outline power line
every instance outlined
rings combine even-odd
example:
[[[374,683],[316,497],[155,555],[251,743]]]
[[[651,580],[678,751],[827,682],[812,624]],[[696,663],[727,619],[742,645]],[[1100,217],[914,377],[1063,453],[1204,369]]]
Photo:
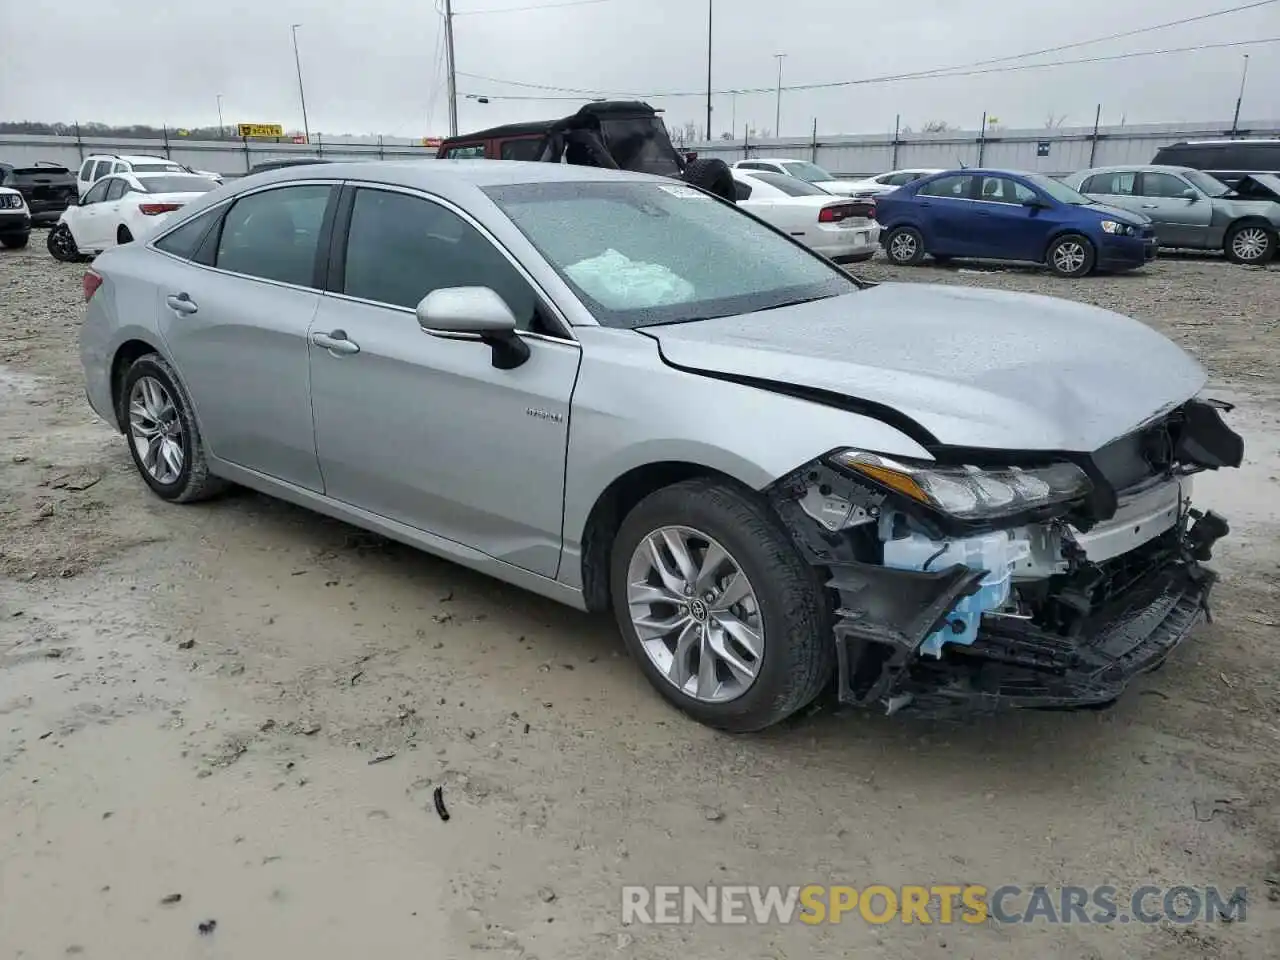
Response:
[[[612,0],[568,0],[562,2],[538,5],[531,5],[493,9],[486,9],[467,11],[455,11],[454,16],[471,16],[539,11],[598,4],[614,1]]]
[[[906,80],[976,76],[1063,66],[1119,61],[1138,58],[1280,42],[1278,37],[1274,37],[1187,46],[1029,64],[1016,64],[972,69],[948,68],[949,72],[934,70],[840,81],[783,86],[783,91],[804,91],[895,82]],[[534,96],[483,94],[490,100],[517,100],[540,101],[580,100],[582,96],[601,96],[608,93],[618,96],[655,99],[705,96],[705,91],[634,92],[586,90],[504,80],[459,72],[460,76],[518,87],[579,94],[579,96]],[[774,93],[773,87],[714,90],[714,94],[737,94]]]
[[[870,80],[839,81],[803,86],[785,86],[783,90],[815,89],[889,80],[945,75],[963,76],[967,74],[953,72],[1015,61],[1128,37],[1219,17],[1275,4],[1280,0],[1255,0],[1249,3],[1206,13],[1043,49],[957,65]],[[596,96],[600,91],[507,80],[459,71],[459,75],[482,81],[524,88]],[[611,2],[611,0],[570,0],[566,2],[540,7],[508,8],[512,12],[518,9],[546,9],[592,3]],[[640,97],[680,97],[693,95],[682,91],[669,93],[625,93],[612,91],[621,95]],[[739,93],[772,92],[772,87],[713,91],[713,93]],[[524,98],[499,96],[492,99],[571,99],[567,98]],[[1135,56],[1152,55],[1151,53],[1139,53]],[[1206,45],[1203,49],[1210,49],[1214,45]],[[698,91],[699,95],[704,95],[706,91]]]

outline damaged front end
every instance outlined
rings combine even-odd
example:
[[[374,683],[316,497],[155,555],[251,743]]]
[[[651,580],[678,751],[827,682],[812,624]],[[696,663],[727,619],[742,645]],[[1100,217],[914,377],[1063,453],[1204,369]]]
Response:
[[[1203,470],[1240,466],[1244,443],[1221,419],[1225,404],[1194,400],[1090,455],[936,449],[934,463],[904,463],[857,450],[838,450],[782,478],[771,490],[774,506],[811,563],[823,570],[834,599],[839,697],[844,702],[940,716],[1018,708],[1053,709],[1103,707],[1114,701],[1136,674],[1156,668],[1206,615],[1215,575],[1202,565],[1229,527],[1221,517],[1191,507],[1191,478]]]

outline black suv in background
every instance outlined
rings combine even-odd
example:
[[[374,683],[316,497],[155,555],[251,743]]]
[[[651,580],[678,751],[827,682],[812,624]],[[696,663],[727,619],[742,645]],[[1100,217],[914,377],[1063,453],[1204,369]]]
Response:
[[[1206,172],[1230,186],[1236,187],[1244,176],[1261,173],[1280,175],[1280,138],[1266,139],[1239,139],[1186,141],[1160,148],[1151,163],[1161,165],[1188,167]]]
[[[37,161],[33,166],[21,167],[0,161],[0,186],[10,187],[22,194],[29,209],[32,223],[52,223],[57,221],[65,209],[77,202],[78,192],[74,175],[67,167],[48,161]]]

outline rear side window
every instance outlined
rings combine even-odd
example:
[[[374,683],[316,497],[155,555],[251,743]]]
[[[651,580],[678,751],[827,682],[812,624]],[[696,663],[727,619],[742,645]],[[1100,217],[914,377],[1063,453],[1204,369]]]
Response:
[[[202,239],[225,211],[224,207],[200,215],[176,228],[156,241],[154,246],[163,251],[187,260],[196,259],[196,252],[200,247]]]
[[[1099,194],[1121,196],[1134,196],[1136,172],[1113,172],[1093,175],[1087,178],[1082,185],[1081,192],[1087,194]]]
[[[96,164],[93,175],[93,180],[95,181],[107,175],[111,171],[112,162],[108,160],[99,160]]]
[[[917,190],[918,195],[936,197],[963,199],[969,198],[973,179],[972,175],[954,175],[950,176],[944,176],[923,185]]]
[[[441,158],[448,159],[485,159],[485,147],[483,143],[477,144],[453,145],[445,149]]]
[[[218,268],[254,277],[302,286],[313,286],[316,258],[326,207],[333,189],[327,185],[300,185],[269,190],[247,196],[237,201],[227,214],[217,248],[216,264]]]
[[[540,152],[541,138],[525,138],[503,141],[500,146],[500,159],[514,161],[536,161]]]
[[[356,192],[348,236],[342,291],[349,296],[412,309],[434,289],[458,286],[483,286],[495,290],[511,308],[520,329],[530,329],[536,313],[536,297],[531,287],[489,239],[447,208],[419,197],[388,191],[362,188]]]

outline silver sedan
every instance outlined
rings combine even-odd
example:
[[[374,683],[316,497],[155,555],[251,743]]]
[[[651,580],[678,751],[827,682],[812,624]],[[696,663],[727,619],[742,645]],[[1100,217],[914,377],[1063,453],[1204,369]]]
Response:
[[[728,731],[758,730],[799,710],[831,685],[845,702],[930,713],[1003,707],[1090,706],[1112,702],[1135,674],[1158,665],[1198,622],[1214,577],[1202,565],[1227,527],[1218,516],[1190,511],[1193,474],[1240,464],[1241,444],[1213,402],[1199,397],[1206,373],[1178,347],[1136,321],[1081,304],[976,290],[862,282],[730,204],[665,178],[548,164],[433,161],[296,167],[248,177],[201,197],[155,235],[104,253],[86,274],[82,351],[88,401],[124,438],[142,480],[163,500],[189,503],[239,483],[367,528],[585,610],[611,610],[634,657],[662,696],[697,719]]]

